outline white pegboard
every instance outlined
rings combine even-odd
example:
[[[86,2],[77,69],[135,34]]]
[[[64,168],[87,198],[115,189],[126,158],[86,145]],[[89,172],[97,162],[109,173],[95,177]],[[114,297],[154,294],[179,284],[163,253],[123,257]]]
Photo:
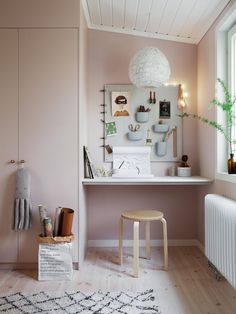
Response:
[[[149,104],[150,90],[144,89],[139,89],[132,85],[105,85],[105,122],[110,122],[115,121],[117,130],[117,134],[112,136],[105,136],[105,145],[116,146],[146,146],[147,130],[151,130],[152,145],[151,150],[151,161],[154,162],[162,161],[166,162],[173,161],[180,161],[182,154],[182,119],[177,115],[181,113],[177,106],[178,96],[178,86],[165,86],[154,89],[151,92],[155,92],[156,100],[156,104]],[[154,126],[161,120],[169,125],[169,130],[176,126],[177,140],[176,148],[177,150],[177,156],[173,157],[173,135],[171,135],[167,142],[167,150],[166,155],[160,157],[156,153],[156,142],[161,141],[165,134],[154,132]],[[112,92],[119,92],[121,93],[130,92],[130,116],[112,116]],[[140,129],[144,135],[143,139],[136,141],[130,141],[126,135],[129,131],[128,126],[130,123],[135,125],[140,124]],[[140,104],[150,109],[148,122],[142,123],[137,122],[135,115]],[[170,101],[170,118],[166,119],[159,118],[160,108],[159,101],[166,101]],[[113,155],[107,153],[106,149],[104,149],[105,161],[110,163],[113,159]]]

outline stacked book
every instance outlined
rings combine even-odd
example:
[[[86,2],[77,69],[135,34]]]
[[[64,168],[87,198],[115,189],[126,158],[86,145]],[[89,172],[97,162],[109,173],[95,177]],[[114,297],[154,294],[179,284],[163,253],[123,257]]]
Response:
[[[91,158],[90,154],[87,147],[85,146],[83,147],[84,151],[84,176],[85,178],[89,178],[93,179],[96,175],[96,172],[93,164]]]

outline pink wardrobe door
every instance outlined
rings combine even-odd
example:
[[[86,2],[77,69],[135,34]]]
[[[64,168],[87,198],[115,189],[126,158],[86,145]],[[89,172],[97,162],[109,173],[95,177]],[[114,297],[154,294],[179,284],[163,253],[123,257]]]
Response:
[[[14,172],[16,169],[16,164],[10,162],[10,160],[18,161],[18,34],[17,30],[0,29],[0,34],[0,263],[17,262],[17,233],[11,230],[12,222],[12,217],[14,197]]]
[[[20,83],[19,92],[20,109],[19,114],[19,140],[20,158],[26,161],[25,165],[31,173],[32,180],[31,197],[33,205],[33,230],[20,233],[19,249],[20,253],[20,262],[36,262],[38,246],[36,241],[36,237],[40,230],[37,204],[47,205],[49,214],[53,216],[56,207],[61,206],[72,208],[75,212],[73,231],[76,240],[73,245],[74,262],[78,260],[78,192],[77,145],[77,100],[78,88],[77,75],[78,67],[77,63],[78,55],[77,49],[78,33],[77,29],[25,29],[20,31],[19,60]]]

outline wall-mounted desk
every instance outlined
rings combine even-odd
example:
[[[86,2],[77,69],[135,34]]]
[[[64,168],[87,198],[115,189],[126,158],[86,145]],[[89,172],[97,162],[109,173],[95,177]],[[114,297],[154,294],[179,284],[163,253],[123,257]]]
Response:
[[[158,176],[160,177],[146,178],[123,178],[101,177],[97,177],[93,179],[83,179],[82,181],[83,185],[207,185],[213,183],[214,180],[198,176],[185,177],[171,176]]]
[[[198,193],[197,192],[198,188],[203,186],[208,187],[214,180],[198,176],[184,177],[160,176],[151,178],[125,178],[97,177],[94,179],[82,179],[84,198],[88,198],[87,206],[80,207],[80,244],[82,259],[83,260],[86,253],[87,244],[91,246],[117,246],[116,241],[118,237],[117,230],[117,224],[121,213],[124,209],[141,208],[160,209],[164,212],[169,224],[169,239],[185,245],[185,243],[191,243],[192,239],[196,239],[197,229]],[[153,231],[153,239],[160,239],[159,227]],[[126,231],[126,239],[130,239],[129,231]]]

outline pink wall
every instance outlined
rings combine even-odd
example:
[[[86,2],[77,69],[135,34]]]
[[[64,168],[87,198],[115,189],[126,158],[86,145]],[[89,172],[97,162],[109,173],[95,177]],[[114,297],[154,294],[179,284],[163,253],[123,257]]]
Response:
[[[88,188],[88,238],[91,240],[114,239],[118,239],[118,222],[122,211],[132,209],[153,209],[163,211],[168,223],[168,233],[169,239],[196,239],[196,235],[197,227],[196,223],[197,219],[196,213],[197,203],[197,191],[198,187],[175,186],[99,186],[95,187],[89,186]],[[162,239],[162,226],[157,223],[152,223],[152,239]],[[124,234],[126,239],[132,239],[132,227],[128,221],[124,227]],[[144,238],[143,229],[140,237]]]
[[[18,28],[31,27],[31,28],[36,27],[79,27],[80,15],[80,10],[79,6],[81,1],[77,0],[40,0],[42,1],[34,0],[0,0],[0,27],[5,28],[10,28],[14,27]]]
[[[196,45],[187,44],[155,39],[151,39],[121,34],[91,30],[89,30],[89,53],[88,57],[89,93],[89,101],[88,116],[89,126],[92,130],[88,129],[88,134],[89,148],[96,166],[101,166],[103,163],[103,158],[102,149],[98,147],[103,143],[100,139],[103,133],[103,126],[100,120],[100,116],[101,107],[99,106],[103,101],[102,94],[98,91],[102,89],[104,84],[131,84],[128,77],[128,69],[129,63],[134,54],[140,49],[146,46],[156,46],[166,55],[170,63],[171,69],[171,76],[170,81],[175,81],[185,83],[189,96],[189,106],[193,112],[197,112],[196,102],[197,92],[196,94],[197,80],[197,49]],[[184,153],[189,155],[189,159],[194,173],[198,174],[197,143],[197,128],[196,121],[184,120],[183,130],[184,134],[183,149]],[[170,164],[164,163],[160,164],[158,163],[152,163],[152,169],[154,174],[159,175],[163,175]]]
[[[83,148],[84,145],[87,145],[87,102],[88,82],[87,63],[88,39],[87,41],[88,30],[87,25],[83,11],[81,1],[80,3],[80,16],[79,39],[79,60],[78,64],[79,84],[79,103],[78,112],[79,120],[78,131],[79,141],[78,145],[79,149],[78,153],[79,159],[79,186],[78,188],[79,216],[79,266],[81,267],[83,263],[86,251],[87,241],[86,237],[87,233],[87,215],[86,194],[83,186],[81,181],[84,176]]]
[[[211,119],[215,119],[215,115],[214,110],[209,110],[209,103],[215,96],[216,72],[216,53],[215,28],[217,24],[224,16],[234,1],[232,1],[227,8],[207,33],[198,45],[198,113]],[[215,129],[199,124],[198,129],[198,139],[199,162],[202,176],[210,177],[214,178],[216,166],[215,154],[216,150],[216,134]],[[199,192],[198,225],[198,238],[204,245],[204,196],[208,193],[216,193],[224,195],[234,199],[236,199],[235,192],[235,184],[223,181],[218,180],[210,187],[202,187]]]
[[[96,167],[103,165],[103,152],[100,146],[102,142],[103,126],[100,120],[100,105],[103,101],[102,95],[99,91],[106,84],[130,84],[128,77],[128,67],[131,57],[141,48],[147,46],[155,46],[162,50],[169,60],[172,72],[170,81],[184,82],[190,95],[188,102],[192,112],[196,112],[197,66],[197,47],[193,45],[167,41],[92,30],[89,29],[88,44],[88,145]],[[167,218],[169,227],[169,237],[173,239],[185,239],[196,238],[197,230],[197,193],[198,187],[150,186],[109,186],[94,187],[90,186],[88,190],[88,239],[117,239],[117,226],[119,214],[125,209],[133,209],[142,208],[163,210]],[[195,121],[184,120],[184,137],[183,142],[184,150],[190,157],[190,161],[194,173],[198,173],[197,142],[197,126]],[[168,165],[167,163],[153,163],[152,167],[155,174],[163,175]],[[157,228],[153,238],[161,238],[161,228]],[[109,168],[109,164],[104,164]],[[126,233],[127,238],[130,234]]]

